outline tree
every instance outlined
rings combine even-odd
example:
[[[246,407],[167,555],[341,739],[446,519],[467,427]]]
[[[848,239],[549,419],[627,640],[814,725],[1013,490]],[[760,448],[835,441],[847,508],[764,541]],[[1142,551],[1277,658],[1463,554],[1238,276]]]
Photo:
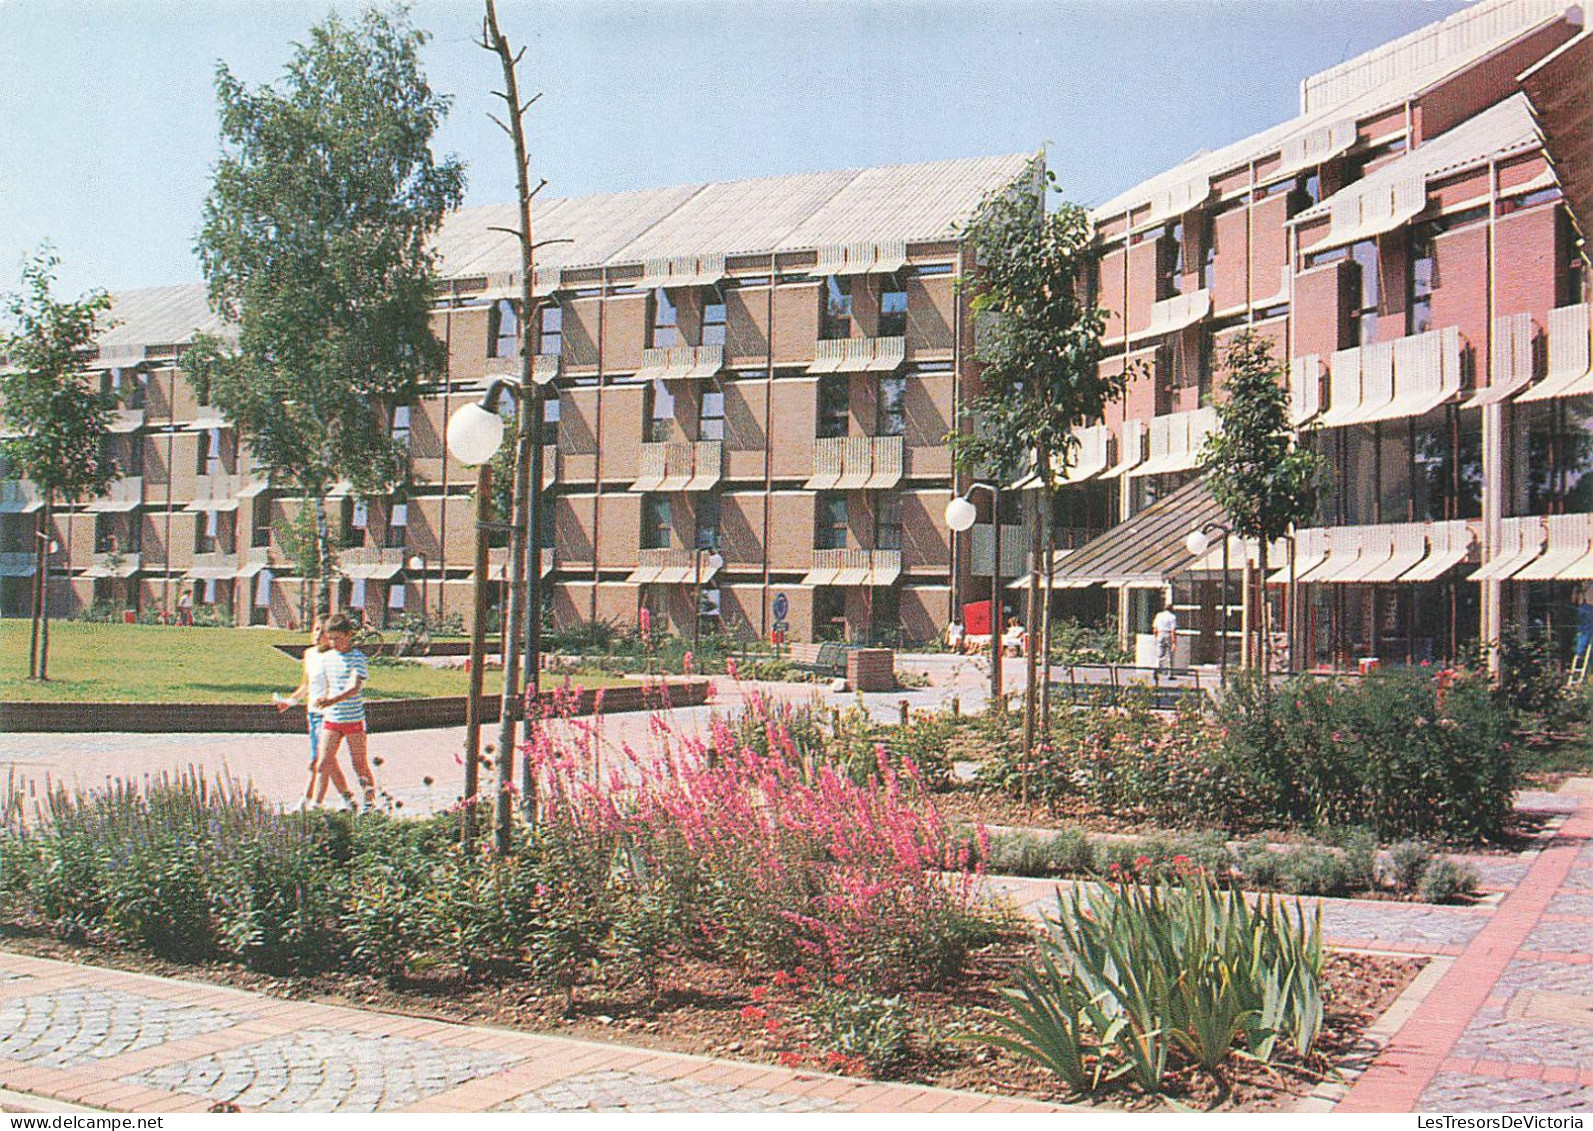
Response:
[[[437,283],[435,259],[427,240],[462,199],[465,173],[456,159],[436,160],[430,144],[451,102],[430,90],[418,53],[428,36],[410,26],[406,12],[368,9],[353,27],[332,16],[297,47],[279,86],[248,87],[218,63],[216,82],[223,148],[205,208],[197,246],[212,308],[238,326],[236,347],[205,337],[184,357],[184,369],[233,422],[276,482],[292,482],[313,507],[317,536],[318,606],[329,608],[333,548],[325,498],[340,479],[366,497],[389,490],[403,475],[405,452],[389,433],[390,409],[415,400],[423,377],[442,370],[445,349],[430,329],[429,314]]]
[[[1208,436],[1202,455],[1212,495],[1227,514],[1233,534],[1259,542],[1258,563],[1263,580],[1267,574],[1269,543],[1285,536],[1293,526],[1309,520],[1316,507],[1316,482],[1324,463],[1321,454],[1300,445],[1290,430],[1286,382],[1269,340],[1246,330],[1238,335],[1224,355],[1224,396],[1216,407],[1219,427]],[[1268,603],[1263,596],[1257,618],[1261,642],[1261,669],[1264,675],[1268,667],[1270,634]]]
[[[1088,211],[1065,201],[1046,211],[1045,191],[1056,184],[1049,170],[1036,185],[1013,187],[987,201],[966,230],[981,262],[972,301],[978,336],[976,357],[982,364],[980,393],[966,401],[963,418],[972,426],[951,437],[959,468],[993,475],[1006,483],[1029,467],[1039,476],[1040,497],[1034,516],[1029,628],[1032,634],[1040,601],[1042,546],[1049,575],[1053,498],[1076,454],[1075,428],[1101,422],[1106,406],[1123,394],[1125,375],[1101,376],[1098,367],[1104,315],[1093,302],[1087,285],[1096,255]],[[1025,707],[1025,749],[1032,743],[1035,707],[1035,649],[1031,647]]]
[[[48,679],[48,544],[56,501],[74,502],[103,492],[122,472],[105,453],[109,413],[115,406],[115,396],[100,389],[97,378],[82,369],[83,355],[100,331],[109,328],[110,297],[103,291],[93,291],[73,302],[57,300],[51,292],[59,257],[45,244],[22,270],[22,291],[8,296],[5,305],[10,325],[0,344],[6,363],[0,370],[0,413],[12,434],[0,440],[0,454],[15,475],[31,480],[44,497],[34,540],[35,580],[29,678]]]

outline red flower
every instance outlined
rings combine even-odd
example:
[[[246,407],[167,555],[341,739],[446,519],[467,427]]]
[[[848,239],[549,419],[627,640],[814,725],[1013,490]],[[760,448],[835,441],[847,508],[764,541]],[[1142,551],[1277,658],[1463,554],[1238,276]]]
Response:
[[[767,988],[762,986],[757,986],[751,990],[750,995],[755,1002],[760,1002],[764,1001],[767,995]]]
[[[739,1014],[742,1020],[750,1022],[762,1021],[768,1018],[768,1011],[759,1006],[751,1005],[742,1008]]]
[[[798,1053],[788,1050],[780,1053],[778,1058],[779,1062],[782,1066],[793,1068],[799,1067],[803,1064],[803,1059]]]

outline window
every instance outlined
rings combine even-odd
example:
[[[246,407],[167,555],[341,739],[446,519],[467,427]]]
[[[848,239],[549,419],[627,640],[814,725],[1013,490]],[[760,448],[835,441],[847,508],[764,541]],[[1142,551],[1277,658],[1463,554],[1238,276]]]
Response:
[[[558,428],[561,416],[561,404],[556,392],[550,391],[543,400],[543,422],[541,434],[541,441],[545,449],[556,449],[558,438]]]
[[[208,510],[196,516],[195,531],[195,553],[206,554],[217,552],[220,532],[219,513],[214,510]]]
[[[664,287],[654,288],[651,300],[651,313],[649,339],[648,345],[655,348],[667,348],[675,346],[678,342],[677,310]]]
[[[255,548],[264,548],[270,545],[272,529],[271,524],[271,500],[263,494],[255,497],[252,501],[251,526],[251,546]]]
[[[198,604],[209,606],[215,604],[217,599],[217,578],[205,578],[202,587],[196,586],[197,595],[196,600]]]
[[[386,537],[385,545],[389,548],[403,548],[406,543],[408,516],[408,510],[407,503],[397,502],[391,504],[391,510]]]
[[[1432,294],[1438,283],[1434,241],[1436,230],[1432,224],[1417,224],[1410,227],[1410,239],[1407,316],[1406,334],[1421,334],[1432,328]]]
[[[1210,327],[1201,329],[1199,366],[1197,378],[1198,386],[1198,401],[1201,407],[1209,406],[1212,402],[1216,360],[1216,331]]]
[[[253,606],[257,608],[266,608],[270,606],[271,591],[275,576],[271,570],[263,570],[256,575],[253,593]]]
[[[350,593],[349,608],[353,610],[363,610],[367,603],[367,584],[365,578],[357,578],[352,580]]]
[[[711,631],[717,629],[722,610],[722,593],[716,584],[707,584],[700,589],[698,615],[702,620],[715,622],[711,625],[706,626]]]
[[[696,496],[696,516],[695,548],[699,550],[717,550],[719,545],[720,507],[720,499],[718,493],[710,492]]]
[[[554,548],[556,539],[555,511],[556,501],[554,496],[542,492],[538,499],[538,514],[534,531],[537,545],[543,549],[550,550]]]
[[[562,350],[562,308],[558,303],[554,302],[540,308],[539,317],[539,343],[538,352],[540,356],[559,356]]]
[[[147,373],[129,368],[115,368],[107,372],[102,379],[102,390],[115,396],[120,407],[131,410],[141,410],[145,408],[147,393],[148,377]]]
[[[845,376],[827,376],[821,378],[818,387],[817,434],[820,438],[845,437],[849,432],[849,379]]]
[[[1356,265],[1356,273],[1358,277],[1358,308],[1351,312],[1355,325],[1354,345],[1366,345],[1377,341],[1377,335],[1380,286],[1380,269],[1377,240],[1373,239],[1358,242],[1351,247],[1350,254]]]
[[[884,550],[902,550],[902,499],[899,493],[889,492],[879,494],[874,544],[876,548]]]
[[[407,592],[407,584],[396,580],[388,586],[387,601],[387,609],[394,612],[401,612],[406,608]]]
[[[655,379],[650,387],[647,425],[645,441],[657,443],[667,442],[671,437],[675,413],[674,398],[663,379]]]
[[[1157,266],[1156,299],[1160,301],[1176,296],[1182,292],[1182,278],[1185,268],[1185,229],[1182,221],[1175,221],[1164,228],[1157,246]]]
[[[116,525],[115,516],[107,514],[97,514],[94,519],[95,535],[95,552],[105,554],[121,552],[122,547],[115,529]]]
[[[725,413],[725,399],[723,391],[716,387],[706,386],[702,389],[699,416],[699,441],[722,441],[724,437]]]
[[[901,375],[890,375],[879,380],[878,389],[876,434],[880,436],[902,436],[905,432],[905,403],[906,377]]]
[[[671,544],[671,534],[672,526],[670,501],[666,496],[655,494],[648,494],[643,496],[641,526],[641,548],[646,549],[668,549]]]
[[[1218,232],[1215,216],[1206,218],[1204,243],[1202,251],[1202,287],[1209,290],[1214,289],[1216,278],[1215,268],[1218,251]]]
[[[1499,200],[1499,214],[1504,215],[1559,200],[1562,195],[1560,188],[1553,186],[1520,195]]]
[[[1344,163],[1344,184],[1347,185],[1360,179],[1376,165],[1406,152],[1407,144],[1405,137],[1400,137],[1391,141],[1374,145],[1363,152],[1347,158]]]
[[[1303,191],[1310,207],[1320,203],[1322,198],[1320,171],[1307,174],[1304,180]]]
[[[921,277],[949,275],[953,273],[956,265],[949,263],[938,263],[936,264],[919,264],[914,269],[916,274]]]
[[[847,499],[844,494],[836,492],[819,493],[816,509],[815,549],[845,549],[848,544],[848,526]]]
[[[409,406],[400,405],[394,407],[390,433],[393,440],[397,443],[407,447],[410,435],[412,411]]]
[[[877,332],[879,337],[905,337],[907,322],[907,296],[898,276],[891,276],[883,285],[880,297],[880,307]]]
[[[510,358],[518,355],[519,319],[513,303],[507,299],[500,299],[489,309],[488,326],[488,356],[495,358]]]
[[[845,640],[847,625],[845,612],[846,590],[826,585],[815,590],[813,598],[813,632],[816,640]]]
[[[220,475],[222,471],[221,435],[220,428],[212,428],[199,432],[196,465],[196,474],[207,476]]]
[[[362,499],[352,502],[350,514],[350,545],[357,547],[366,545],[369,518],[368,503]]]
[[[701,345],[723,345],[726,340],[726,303],[717,290],[710,288],[704,292],[705,298],[702,319]]]
[[[845,339],[851,337],[852,302],[850,277],[829,275],[826,279],[820,323],[820,340]]]

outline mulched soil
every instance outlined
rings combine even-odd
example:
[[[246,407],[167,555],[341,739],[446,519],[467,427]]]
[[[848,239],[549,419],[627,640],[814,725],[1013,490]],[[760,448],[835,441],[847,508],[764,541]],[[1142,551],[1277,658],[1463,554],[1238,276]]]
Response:
[[[483,1024],[681,1052],[863,1075],[862,1065],[827,1059],[804,1018],[798,993],[772,974],[694,960],[672,961],[654,1002],[638,987],[582,986],[572,1016],[562,1016],[562,998],[519,980],[483,980],[467,985],[454,978],[411,979],[398,986],[367,976],[340,974],[277,978],[228,964],[190,965],[167,962],[112,945],[79,945],[62,942],[34,928],[0,925],[0,946],[25,954],[224,985],[289,998],[469,1024]],[[1067,1100],[1053,1076],[1042,1069],[963,1035],[988,1028],[981,1011],[1001,1006],[999,989],[1015,966],[1034,956],[1033,937],[1017,930],[973,955],[965,976],[955,987],[904,993],[916,1030],[910,1057],[881,1078],[1048,1100]],[[1327,1021],[1320,1051],[1307,1062],[1285,1061],[1269,1069],[1235,1058],[1229,1107],[1262,1110],[1286,1107],[1325,1078],[1356,1048],[1366,1027],[1386,1009],[1423,966],[1422,960],[1334,952],[1327,959]],[[1212,1082],[1199,1073],[1184,1070],[1172,1077],[1168,1093],[1179,1104],[1206,1108],[1218,1097]],[[1162,1101],[1124,1091],[1103,1098],[1108,1103],[1140,1109],[1160,1108]]]

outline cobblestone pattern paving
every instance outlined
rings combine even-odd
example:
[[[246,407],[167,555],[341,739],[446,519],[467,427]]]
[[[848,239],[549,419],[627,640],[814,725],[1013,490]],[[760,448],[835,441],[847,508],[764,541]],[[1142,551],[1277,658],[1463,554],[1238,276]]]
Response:
[[[1593,890],[1563,890],[1549,904],[1549,913],[1582,915],[1593,917]]]
[[[1544,1020],[1508,1017],[1503,1009],[1497,1006],[1484,1006],[1474,1017],[1455,1046],[1452,1055],[1459,1058],[1510,1062],[1516,1064],[1580,1066],[1593,1063],[1593,1028]]]
[[[1461,947],[1473,940],[1489,920],[1487,913],[1469,908],[1383,901],[1339,900],[1323,899],[1323,934],[1331,939],[1383,943],[1393,946],[1423,944],[1429,947]]]
[[[1531,790],[1518,792],[1514,805],[1518,811],[1552,813],[1572,813],[1578,810],[1580,799],[1574,794]]]
[[[1489,890],[1509,890],[1519,884],[1526,875],[1530,867],[1530,862],[1509,858],[1490,856],[1465,855],[1456,857],[1459,862],[1477,872],[1481,888]]]
[[[1428,1112],[1478,1112],[1495,1111],[1518,1112],[1593,1112],[1593,1087],[1572,1083],[1527,1079],[1512,1079],[1463,1073],[1440,1074],[1424,1091],[1419,1104],[1420,1110]]]
[[[1593,925],[1579,922],[1547,921],[1540,922],[1528,936],[1523,950],[1593,954]]]
[[[1560,962],[1517,959],[1510,963],[1495,984],[1495,996],[1508,997],[1521,990],[1535,990],[1593,996],[1593,964],[1573,964]]]
[[[242,1018],[208,1007],[181,1003],[124,992],[68,989],[0,1002],[0,1058],[54,1068],[66,1068],[152,1046],[197,1036],[237,1024]]]
[[[772,1092],[766,1089],[670,1080],[636,1070],[608,1070],[578,1075],[516,1097],[495,1107],[493,1111],[521,1113],[617,1112],[761,1113],[766,1112],[840,1112],[856,1110],[851,1105],[821,1098]]]
[[[368,1036],[336,1030],[314,1028],[153,1069],[124,1078],[126,1083],[189,1094],[272,1112],[375,1112],[402,1107],[484,1075],[495,1073],[523,1058],[510,1054],[462,1049],[394,1036]]]

